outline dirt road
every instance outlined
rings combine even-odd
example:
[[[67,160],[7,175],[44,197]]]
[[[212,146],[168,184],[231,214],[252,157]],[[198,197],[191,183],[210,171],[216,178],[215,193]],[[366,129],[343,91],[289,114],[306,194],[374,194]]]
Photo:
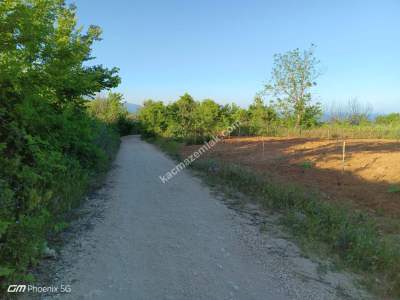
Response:
[[[110,173],[104,187],[88,200],[82,209],[82,219],[73,224],[66,234],[68,241],[62,248],[57,259],[47,266],[51,271],[52,285],[70,285],[71,293],[44,295],[39,296],[45,299],[225,299],[317,299],[365,298],[366,294],[354,288],[350,275],[323,270],[319,264],[303,257],[295,245],[282,236],[274,216],[264,216],[251,213],[251,207],[241,213],[231,209],[187,170],[183,172],[164,185],[158,178],[176,164],[154,147],[142,141],[136,135],[124,138],[113,169]],[[265,229],[261,232],[258,223],[262,223]]]

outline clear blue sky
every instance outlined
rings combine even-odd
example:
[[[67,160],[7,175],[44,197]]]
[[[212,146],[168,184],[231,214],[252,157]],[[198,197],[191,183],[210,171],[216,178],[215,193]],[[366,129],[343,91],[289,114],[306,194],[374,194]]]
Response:
[[[141,1],[123,0],[99,0],[95,1],[77,0],[72,2],[78,6],[79,25],[97,24],[103,28],[103,40],[95,45],[94,54],[97,58],[94,62],[119,67],[122,83],[117,90],[124,93],[127,102],[140,103],[147,98],[170,101],[187,91],[197,99],[211,98],[221,103],[235,102],[244,107],[250,103],[254,95],[268,79],[271,71],[273,54],[297,48],[308,48],[312,42],[317,45],[316,53],[324,73],[320,78],[315,92],[316,98],[326,105],[332,102],[345,103],[351,97],[358,97],[360,101],[372,104],[375,112],[400,111],[400,0],[340,0],[336,1],[288,0],[261,1],[211,0],[192,1],[188,0],[145,0]]]

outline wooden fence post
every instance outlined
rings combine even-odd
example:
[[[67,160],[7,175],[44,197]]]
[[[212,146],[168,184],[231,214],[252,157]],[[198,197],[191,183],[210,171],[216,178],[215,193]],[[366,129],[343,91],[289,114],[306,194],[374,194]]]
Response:
[[[345,162],[346,146],[346,142],[344,139],[343,143],[342,154],[342,173],[344,173],[345,167]]]
[[[264,136],[262,136],[262,146],[263,156],[264,158],[265,149],[264,140]]]

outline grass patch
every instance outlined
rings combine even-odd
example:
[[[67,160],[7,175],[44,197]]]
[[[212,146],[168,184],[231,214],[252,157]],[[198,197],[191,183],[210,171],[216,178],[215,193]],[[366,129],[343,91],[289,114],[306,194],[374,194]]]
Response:
[[[388,192],[391,193],[400,193],[400,186],[397,185],[393,185],[389,187]]]
[[[293,184],[284,184],[276,181],[272,178],[266,179],[246,168],[236,165],[213,160],[200,159],[191,166],[206,176],[208,182],[217,185],[227,186],[251,197],[266,208],[279,210],[284,215],[284,223],[297,239],[309,244],[318,244],[330,255],[336,258],[341,265],[355,271],[361,272],[367,279],[369,287],[384,296],[400,296],[400,241],[392,235],[384,235],[379,229],[378,225],[373,218],[365,213],[358,211],[344,205],[322,201],[317,192],[311,192]],[[181,144],[164,139],[155,142],[162,149],[174,157],[178,158]]]
[[[302,162],[298,165],[302,168],[305,169],[309,169],[313,168],[314,164],[313,162],[309,161],[306,161]]]

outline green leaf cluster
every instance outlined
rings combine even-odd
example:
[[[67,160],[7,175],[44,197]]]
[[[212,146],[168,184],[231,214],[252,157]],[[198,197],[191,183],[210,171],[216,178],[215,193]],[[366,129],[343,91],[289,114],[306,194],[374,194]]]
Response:
[[[75,7],[66,5],[62,0],[5,0],[0,2],[0,279],[2,284],[22,277],[29,266],[35,263],[42,253],[44,243],[48,234],[66,211],[78,204],[79,200],[96,174],[106,169],[117,148],[119,140],[118,133],[106,123],[88,114],[86,107],[88,99],[105,89],[111,89],[120,83],[116,68],[108,69],[100,65],[89,66],[87,62],[91,59],[92,44],[100,39],[101,29],[93,25],[85,32],[77,26]]]

